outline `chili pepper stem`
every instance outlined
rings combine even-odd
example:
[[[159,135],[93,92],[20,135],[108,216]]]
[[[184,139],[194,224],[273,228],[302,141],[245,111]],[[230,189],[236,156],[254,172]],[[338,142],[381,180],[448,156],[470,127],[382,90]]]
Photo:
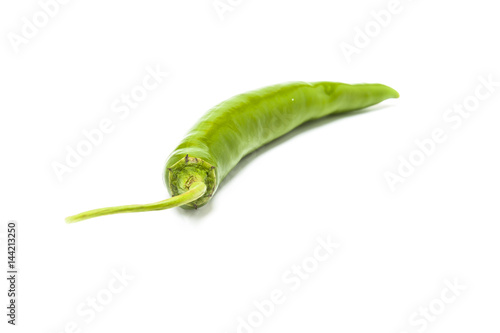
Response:
[[[202,182],[192,183],[189,190],[179,195],[158,202],[147,204],[126,205],[124,206],[109,207],[91,210],[75,215],[66,218],[66,223],[73,223],[92,218],[100,216],[115,214],[120,213],[141,212],[157,210],[162,210],[172,208],[186,204],[196,200],[204,195],[208,187]]]
[[[191,185],[199,181],[205,183],[207,187],[205,195],[196,200],[180,207],[184,209],[196,209],[203,206],[209,201],[217,186],[217,178],[215,166],[198,157],[190,156],[186,154],[186,155],[165,170],[166,174],[165,178],[167,182],[167,187],[171,196],[176,196],[185,192],[193,186]]]

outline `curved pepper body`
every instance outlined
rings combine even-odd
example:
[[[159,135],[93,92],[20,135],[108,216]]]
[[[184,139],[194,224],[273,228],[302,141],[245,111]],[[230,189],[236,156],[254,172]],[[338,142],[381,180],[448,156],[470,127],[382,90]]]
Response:
[[[208,111],[189,132],[169,157],[166,164],[165,178],[170,195],[179,195],[189,190],[190,184],[201,181],[206,183],[208,189],[204,196],[182,207],[187,208],[197,208],[207,203],[216,191],[218,185],[244,156],[265,144],[285,134],[305,122],[325,116],[364,108],[378,103],[389,98],[396,98],[400,95],[392,88],[379,84],[357,84],[353,85],[333,82],[290,82],[267,87],[235,96],[219,104]]]

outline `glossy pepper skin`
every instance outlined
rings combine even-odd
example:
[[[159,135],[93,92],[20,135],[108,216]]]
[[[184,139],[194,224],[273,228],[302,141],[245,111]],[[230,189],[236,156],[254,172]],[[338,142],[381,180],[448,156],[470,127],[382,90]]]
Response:
[[[204,182],[207,186],[207,192],[200,198],[181,207],[185,208],[198,208],[207,203],[214,194],[218,185],[245,155],[292,130],[305,122],[329,115],[360,109],[376,104],[389,98],[396,98],[400,95],[392,88],[379,84],[357,84],[353,85],[333,82],[291,82],[270,86],[235,96],[219,104],[208,111],[188,133],[168,159],[165,170],[165,180],[171,196],[176,196],[189,190],[191,183]]]
[[[84,212],[67,218],[68,224],[99,216],[129,212],[140,212],[165,209],[180,206],[187,209],[197,208],[206,204],[215,193],[219,184],[236,164],[247,154],[290,131],[305,122],[329,115],[360,109],[376,104],[389,98],[396,98],[400,95],[392,88],[379,84],[357,84],[353,85],[333,82],[289,82],[259,89],[235,96],[210,109],[189,132],[168,158],[164,173],[167,187],[172,197],[155,203],[102,208]]]

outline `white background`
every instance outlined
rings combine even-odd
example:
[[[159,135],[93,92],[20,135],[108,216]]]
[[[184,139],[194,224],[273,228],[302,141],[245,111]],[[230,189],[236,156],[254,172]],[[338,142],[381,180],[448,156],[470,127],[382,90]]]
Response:
[[[386,10],[390,1],[286,1],[242,0],[220,18],[211,0],[181,1],[69,1],[32,37],[16,49],[8,38],[22,34],[23,25],[42,9],[36,0],[3,1],[0,7],[1,42],[0,51],[1,232],[4,237],[7,220],[19,220],[19,325],[14,329],[6,323],[6,280],[1,282],[2,331],[36,332],[71,332],[238,332],[239,316],[245,320],[257,310],[253,302],[268,299],[273,288],[286,292],[286,301],[254,328],[239,332],[444,332],[499,331],[500,285],[498,227],[500,86],[455,129],[443,117],[448,109],[474,95],[481,76],[499,82],[498,12],[492,1],[401,1],[399,10],[348,62],[340,45],[353,44],[358,30],[372,25],[372,11]],[[113,205],[154,202],[168,196],[161,177],[165,159],[196,120],[212,106],[233,95],[270,84],[293,80],[385,83],[400,91],[401,99],[387,101],[365,113],[328,119],[304,127],[251,155],[228,177],[211,203],[196,212],[174,210],[109,216],[70,225],[64,223],[64,217],[89,209]],[[103,118],[113,119],[115,129],[59,182],[51,164],[65,161],[67,146],[74,147],[85,138],[81,131],[95,129]],[[430,138],[435,128],[442,128],[448,137],[392,192],[383,174],[397,171],[400,156],[406,158],[417,149],[415,141]],[[168,71],[169,75],[125,120],[112,111],[113,102],[142,82],[148,66]],[[318,243],[316,237],[339,240],[341,246],[292,292],[282,276],[293,266],[309,260]],[[92,297],[104,297],[114,271],[124,270],[134,279],[91,319],[76,312]],[[431,305],[438,311],[447,282],[456,280],[468,288],[425,324],[410,323],[416,312]],[[2,272],[6,263],[5,238],[2,244]]]

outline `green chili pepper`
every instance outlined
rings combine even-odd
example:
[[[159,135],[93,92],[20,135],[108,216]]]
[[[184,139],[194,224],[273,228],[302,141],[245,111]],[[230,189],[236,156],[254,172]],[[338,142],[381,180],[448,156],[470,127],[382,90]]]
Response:
[[[165,179],[168,190],[173,197],[159,202],[150,204],[113,207],[92,210],[68,217],[66,221],[71,223],[99,216],[118,213],[160,210],[180,206],[187,209],[196,209],[206,204],[215,193],[219,184],[236,164],[247,154],[290,131],[303,123],[329,115],[360,109],[379,103],[389,98],[396,98],[400,95],[392,88],[379,84],[357,84],[353,85],[333,82],[292,82],[275,85],[252,91],[232,97],[209,110],[190,131],[168,158],[165,170]]]

